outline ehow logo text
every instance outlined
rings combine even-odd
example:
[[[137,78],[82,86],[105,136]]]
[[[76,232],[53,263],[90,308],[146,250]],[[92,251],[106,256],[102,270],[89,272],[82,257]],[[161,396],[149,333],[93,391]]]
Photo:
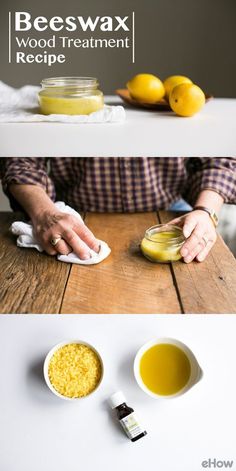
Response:
[[[217,460],[216,458],[212,459],[209,458],[208,460],[204,460],[201,464],[203,468],[211,468],[215,469],[226,468],[232,468],[234,463],[233,460]]]

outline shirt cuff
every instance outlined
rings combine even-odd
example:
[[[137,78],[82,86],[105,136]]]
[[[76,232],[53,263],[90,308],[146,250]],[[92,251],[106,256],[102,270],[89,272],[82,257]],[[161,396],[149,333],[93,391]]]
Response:
[[[10,191],[9,188],[11,184],[26,185],[34,185],[39,186],[43,189],[54,202],[56,197],[55,188],[53,182],[47,174],[46,170],[46,166],[44,162],[45,159],[35,158],[7,158],[4,164],[4,169],[2,177],[2,184],[3,190],[6,195],[9,199],[10,205],[14,211],[22,211],[23,209],[21,206],[13,196]]]
[[[232,204],[236,204],[236,159],[232,158],[203,158],[198,160],[200,161],[197,167],[189,176],[187,184],[186,198],[189,203],[194,206],[199,195],[204,190],[210,190],[219,194],[223,199],[225,203]]]

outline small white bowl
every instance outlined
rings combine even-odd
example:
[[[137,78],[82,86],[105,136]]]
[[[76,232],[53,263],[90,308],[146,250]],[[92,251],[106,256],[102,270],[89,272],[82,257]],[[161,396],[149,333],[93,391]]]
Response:
[[[175,339],[171,338],[159,338],[155,340],[152,340],[143,345],[138,351],[135,357],[134,364],[134,375],[137,382],[139,386],[145,393],[154,398],[163,399],[170,399],[181,395],[188,391],[189,389],[202,379],[203,373],[192,351],[183,343]],[[191,368],[191,371],[189,379],[185,386],[175,394],[167,395],[160,395],[155,393],[148,389],[144,383],[140,374],[140,361],[144,353],[152,347],[159,344],[170,344],[174,345],[182,350],[186,355],[189,360]]]
[[[46,383],[48,387],[54,394],[62,399],[70,401],[72,401],[84,399],[93,394],[97,390],[101,383],[104,375],[104,366],[103,361],[98,351],[90,344],[84,341],[76,340],[70,340],[68,341],[64,341],[59,343],[52,348],[48,353],[45,359],[43,368],[44,378]],[[57,391],[53,386],[50,381],[48,371],[50,361],[55,352],[62,347],[70,344],[77,344],[84,345],[90,348],[98,357],[100,361],[101,365],[101,377],[95,389],[90,393],[85,396],[72,398],[64,396]]]

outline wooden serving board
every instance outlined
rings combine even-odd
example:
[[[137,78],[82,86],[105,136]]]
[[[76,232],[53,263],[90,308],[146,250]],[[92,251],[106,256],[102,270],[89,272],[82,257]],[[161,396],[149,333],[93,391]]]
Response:
[[[139,108],[143,108],[151,110],[166,111],[172,111],[169,104],[166,100],[165,98],[164,98],[157,102],[153,104],[142,102],[140,102],[136,100],[132,97],[131,96],[128,90],[129,89],[116,89],[116,94],[126,103],[132,106],[138,107]],[[213,98],[213,95],[207,94],[205,94],[206,102]]]

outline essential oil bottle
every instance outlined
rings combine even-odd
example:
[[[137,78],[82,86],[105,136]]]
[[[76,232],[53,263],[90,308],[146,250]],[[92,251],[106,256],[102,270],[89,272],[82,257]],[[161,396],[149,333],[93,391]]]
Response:
[[[112,395],[109,399],[109,403],[112,409],[116,410],[117,417],[123,429],[130,440],[134,442],[145,436],[147,433],[140,424],[138,419],[133,409],[126,404],[126,399],[122,391],[118,391]]]

